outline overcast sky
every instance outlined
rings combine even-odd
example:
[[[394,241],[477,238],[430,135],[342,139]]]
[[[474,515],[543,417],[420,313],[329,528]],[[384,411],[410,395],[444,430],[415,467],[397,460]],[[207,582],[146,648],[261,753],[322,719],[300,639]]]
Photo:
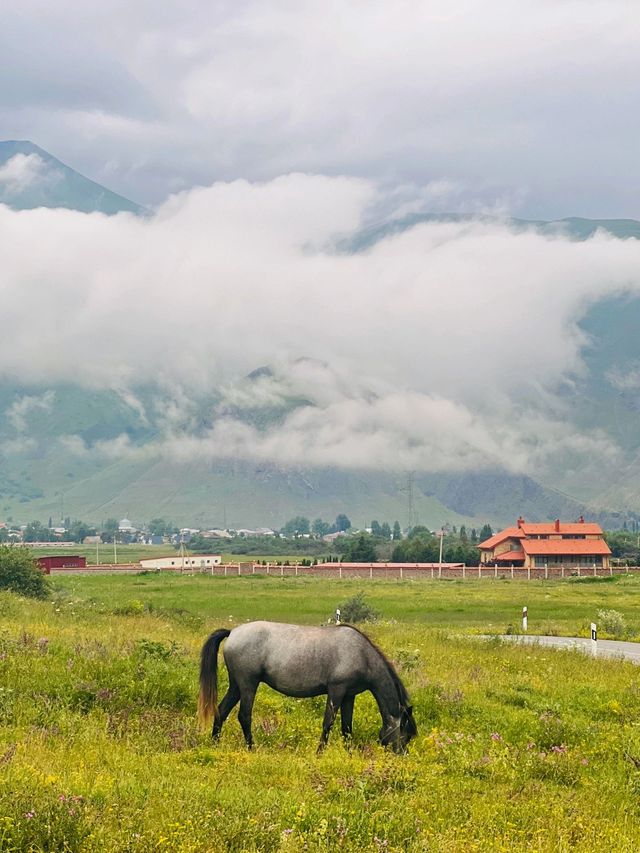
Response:
[[[636,0],[323,0],[161,0],[25,0],[3,6],[0,33],[0,123],[3,138],[29,138],[87,175],[144,204],[157,204],[177,190],[240,177],[263,180],[293,171],[364,177],[392,189],[428,209],[472,210],[496,208],[524,216],[547,218],[567,216],[640,217],[640,48],[640,17]]]

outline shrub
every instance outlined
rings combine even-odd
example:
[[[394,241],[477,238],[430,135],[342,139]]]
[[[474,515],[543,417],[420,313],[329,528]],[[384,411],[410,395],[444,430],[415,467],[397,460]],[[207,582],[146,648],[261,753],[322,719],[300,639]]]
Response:
[[[122,615],[131,616],[140,615],[145,612],[145,603],[137,599],[131,599],[131,600],[114,608],[112,612],[116,615]]]
[[[375,621],[380,617],[379,613],[364,600],[364,594],[360,592],[339,606],[341,613],[341,621],[355,624],[359,622]]]
[[[7,589],[25,596],[35,598],[45,598],[49,593],[49,585],[45,575],[33,558],[29,550],[20,547],[0,546],[0,589]]]
[[[161,660],[167,660],[171,657],[177,654],[178,648],[177,644],[173,640],[170,644],[166,644],[160,641],[156,641],[143,638],[136,643],[137,649],[140,655]]]
[[[616,638],[624,637],[627,632],[627,627],[624,615],[615,610],[598,610],[598,626],[605,632]]]

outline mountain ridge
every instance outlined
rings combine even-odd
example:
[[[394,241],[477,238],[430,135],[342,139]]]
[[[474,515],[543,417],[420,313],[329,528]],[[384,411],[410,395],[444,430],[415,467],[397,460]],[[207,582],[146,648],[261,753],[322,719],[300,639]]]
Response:
[[[76,171],[45,150],[29,140],[0,140],[0,201],[15,209],[23,210],[41,207],[71,209],[86,213],[99,212],[109,215],[126,212],[142,215],[146,212],[142,206],[112,191]],[[7,168],[13,160],[14,169]]]

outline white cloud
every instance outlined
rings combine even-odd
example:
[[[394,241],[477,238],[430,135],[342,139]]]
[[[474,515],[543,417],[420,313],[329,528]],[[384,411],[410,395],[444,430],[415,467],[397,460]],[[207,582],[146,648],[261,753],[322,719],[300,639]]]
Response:
[[[617,391],[635,391],[640,390],[640,366],[623,372],[618,368],[611,369],[606,375],[607,380]]]
[[[5,455],[9,456],[32,453],[37,448],[37,443],[34,439],[23,436],[17,438],[4,441],[0,443],[0,448]]]
[[[20,193],[38,183],[57,179],[53,172],[48,171],[46,163],[37,153],[27,154],[16,154],[0,167],[0,191],[9,198]]]
[[[47,391],[40,395],[23,395],[13,402],[7,409],[5,415],[7,419],[14,428],[17,433],[24,433],[28,428],[28,420],[31,413],[39,411],[44,412],[50,412],[55,399],[55,395],[53,391]]]
[[[0,343],[2,374],[28,382],[75,381],[87,387],[115,389],[144,419],[151,414],[130,390],[137,384],[159,383],[163,433],[155,451],[247,456],[295,463],[361,465],[423,469],[463,468],[503,461],[515,470],[529,470],[563,449],[611,454],[614,450],[600,434],[574,435],[556,391],[584,369],[580,351],[586,341],[577,324],[587,307],[604,296],[639,288],[640,243],[598,235],[583,243],[483,222],[421,224],[353,256],[332,250],[332,238],[355,230],[378,198],[374,186],[356,179],[290,175],[265,183],[236,182],[199,189],[170,199],[153,217],[86,215],[63,210],[12,211],[0,207],[3,333]],[[224,418],[203,435],[197,400],[217,389],[218,417],[231,407],[269,406],[292,397],[314,403],[292,414],[280,429],[257,431]],[[260,365],[273,365],[273,374],[248,383],[241,378]],[[104,450],[117,454],[131,451],[125,440]]]
[[[577,434],[571,424],[546,418],[536,411],[511,412],[508,421],[499,414],[475,413],[460,403],[419,393],[392,393],[380,400],[343,400],[322,408],[306,407],[297,410],[276,426],[261,430],[231,418],[220,418],[210,430],[196,434],[170,433],[142,447],[135,447],[125,435],[113,442],[96,444],[95,450],[108,456],[129,455],[134,457],[153,456],[175,461],[212,460],[236,458],[302,468],[327,467],[387,471],[409,470],[430,471],[458,471],[497,468],[525,474],[544,466],[568,453],[615,462],[619,455],[616,446],[602,433]]]

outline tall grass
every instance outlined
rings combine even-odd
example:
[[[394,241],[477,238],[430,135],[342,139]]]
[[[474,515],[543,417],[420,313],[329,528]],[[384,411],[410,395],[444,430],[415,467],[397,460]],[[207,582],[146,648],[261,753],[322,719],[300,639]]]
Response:
[[[26,601],[6,592],[0,599],[0,850],[139,851],[464,850],[636,850],[640,844],[640,772],[632,758],[640,758],[640,671],[629,663],[590,659],[576,653],[482,641],[466,634],[481,631],[489,613],[497,630],[526,591],[530,613],[569,631],[600,609],[616,609],[637,632],[638,614],[632,582],[598,586],[482,584],[478,585],[387,583],[367,586],[367,595],[383,618],[366,629],[394,660],[412,696],[420,734],[404,758],[385,751],[375,741],[381,720],[370,696],[356,699],[354,743],[346,750],[335,730],[326,753],[316,756],[324,699],[292,700],[261,686],[254,711],[255,752],[247,753],[234,712],[217,746],[198,731],[195,717],[198,652],[209,628],[260,616],[316,623],[359,586],[310,580],[141,577],[57,579],[57,595],[52,602]]]

